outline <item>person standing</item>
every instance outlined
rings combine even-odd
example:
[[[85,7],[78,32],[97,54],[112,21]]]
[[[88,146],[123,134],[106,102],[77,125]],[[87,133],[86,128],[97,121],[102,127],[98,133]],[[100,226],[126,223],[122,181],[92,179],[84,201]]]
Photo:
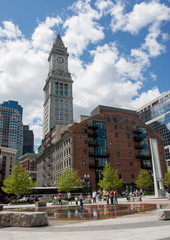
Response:
[[[140,196],[144,195],[143,194],[143,191],[141,187],[140,192]]]
[[[71,193],[69,192],[67,192],[68,203],[70,203],[70,201],[72,205],[71,199]]]
[[[92,192],[93,202],[94,203],[96,203],[96,196],[97,194],[95,190]]]
[[[81,193],[79,197],[80,203],[80,207],[83,207],[83,195]]]
[[[59,205],[62,205],[62,200],[61,202],[62,198],[61,193],[58,193],[58,201]]]
[[[110,197],[112,206],[113,205],[113,201],[114,193],[113,189],[110,190]]]

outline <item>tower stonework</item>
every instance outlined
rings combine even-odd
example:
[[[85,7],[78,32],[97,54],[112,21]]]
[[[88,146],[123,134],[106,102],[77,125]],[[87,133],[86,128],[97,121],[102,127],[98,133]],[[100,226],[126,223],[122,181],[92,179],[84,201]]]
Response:
[[[58,34],[56,39],[50,52],[48,60],[49,62],[49,69],[48,76],[45,83],[44,89],[43,121],[43,138],[54,126],[59,125],[67,125],[73,123],[73,104],[72,89],[72,85],[73,81],[72,80],[71,75],[68,70],[68,59],[69,55],[65,46],[59,34]]]

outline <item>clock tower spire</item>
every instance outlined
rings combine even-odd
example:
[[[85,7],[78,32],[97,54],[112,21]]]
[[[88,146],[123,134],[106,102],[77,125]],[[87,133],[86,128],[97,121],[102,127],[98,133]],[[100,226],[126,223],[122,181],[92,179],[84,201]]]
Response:
[[[68,70],[68,59],[69,55],[65,46],[59,33],[58,34],[50,52],[48,60],[49,62],[49,69],[48,76],[45,83],[44,89],[44,100],[43,111],[44,109],[43,118],[43,139],[47,133],[56,125],[67,125],[73,123],[73,109],[72,86],[72,82],[71,75]]]

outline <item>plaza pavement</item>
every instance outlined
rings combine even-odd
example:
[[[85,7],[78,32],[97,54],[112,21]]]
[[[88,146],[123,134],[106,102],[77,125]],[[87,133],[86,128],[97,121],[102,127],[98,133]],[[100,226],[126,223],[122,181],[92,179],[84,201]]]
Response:
[[[71,240],[117,240],[158,240],[170,240],[170,220],[168,221],[158,220],[157,214],[157,211],[147,212],[115,218],[106,219],[102,220],[70,221],[49,221],[49,226],[43,227],[26,228],[22,227],[12,227],[0,228],[0,240],[50,240],[54,239]],[[152,196],[146,196],[142,198],[142,203],[169,204],[170,209],[170,202],[165,198],[158,199]],[[127,203],[125,198],[121,198],[117,201],[122,204]],[[4,208],[9,208],[15,207],[11,205],[9,206],[4,206]],[[106,203],[100,202],[99,204],[104,204]]]

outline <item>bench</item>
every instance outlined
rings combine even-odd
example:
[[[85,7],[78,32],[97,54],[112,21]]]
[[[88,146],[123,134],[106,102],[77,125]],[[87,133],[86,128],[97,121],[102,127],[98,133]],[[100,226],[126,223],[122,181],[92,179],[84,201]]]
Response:
[[[1,212],[0,213],[0,226],[9,227],[33,227],[49,225],[48,224],[47,214],[44,212],[9,212],[3,211]]]
[[[170,220],[170,209],[159,209],[158,211],[157,209],[158,219],[161,220]]]

